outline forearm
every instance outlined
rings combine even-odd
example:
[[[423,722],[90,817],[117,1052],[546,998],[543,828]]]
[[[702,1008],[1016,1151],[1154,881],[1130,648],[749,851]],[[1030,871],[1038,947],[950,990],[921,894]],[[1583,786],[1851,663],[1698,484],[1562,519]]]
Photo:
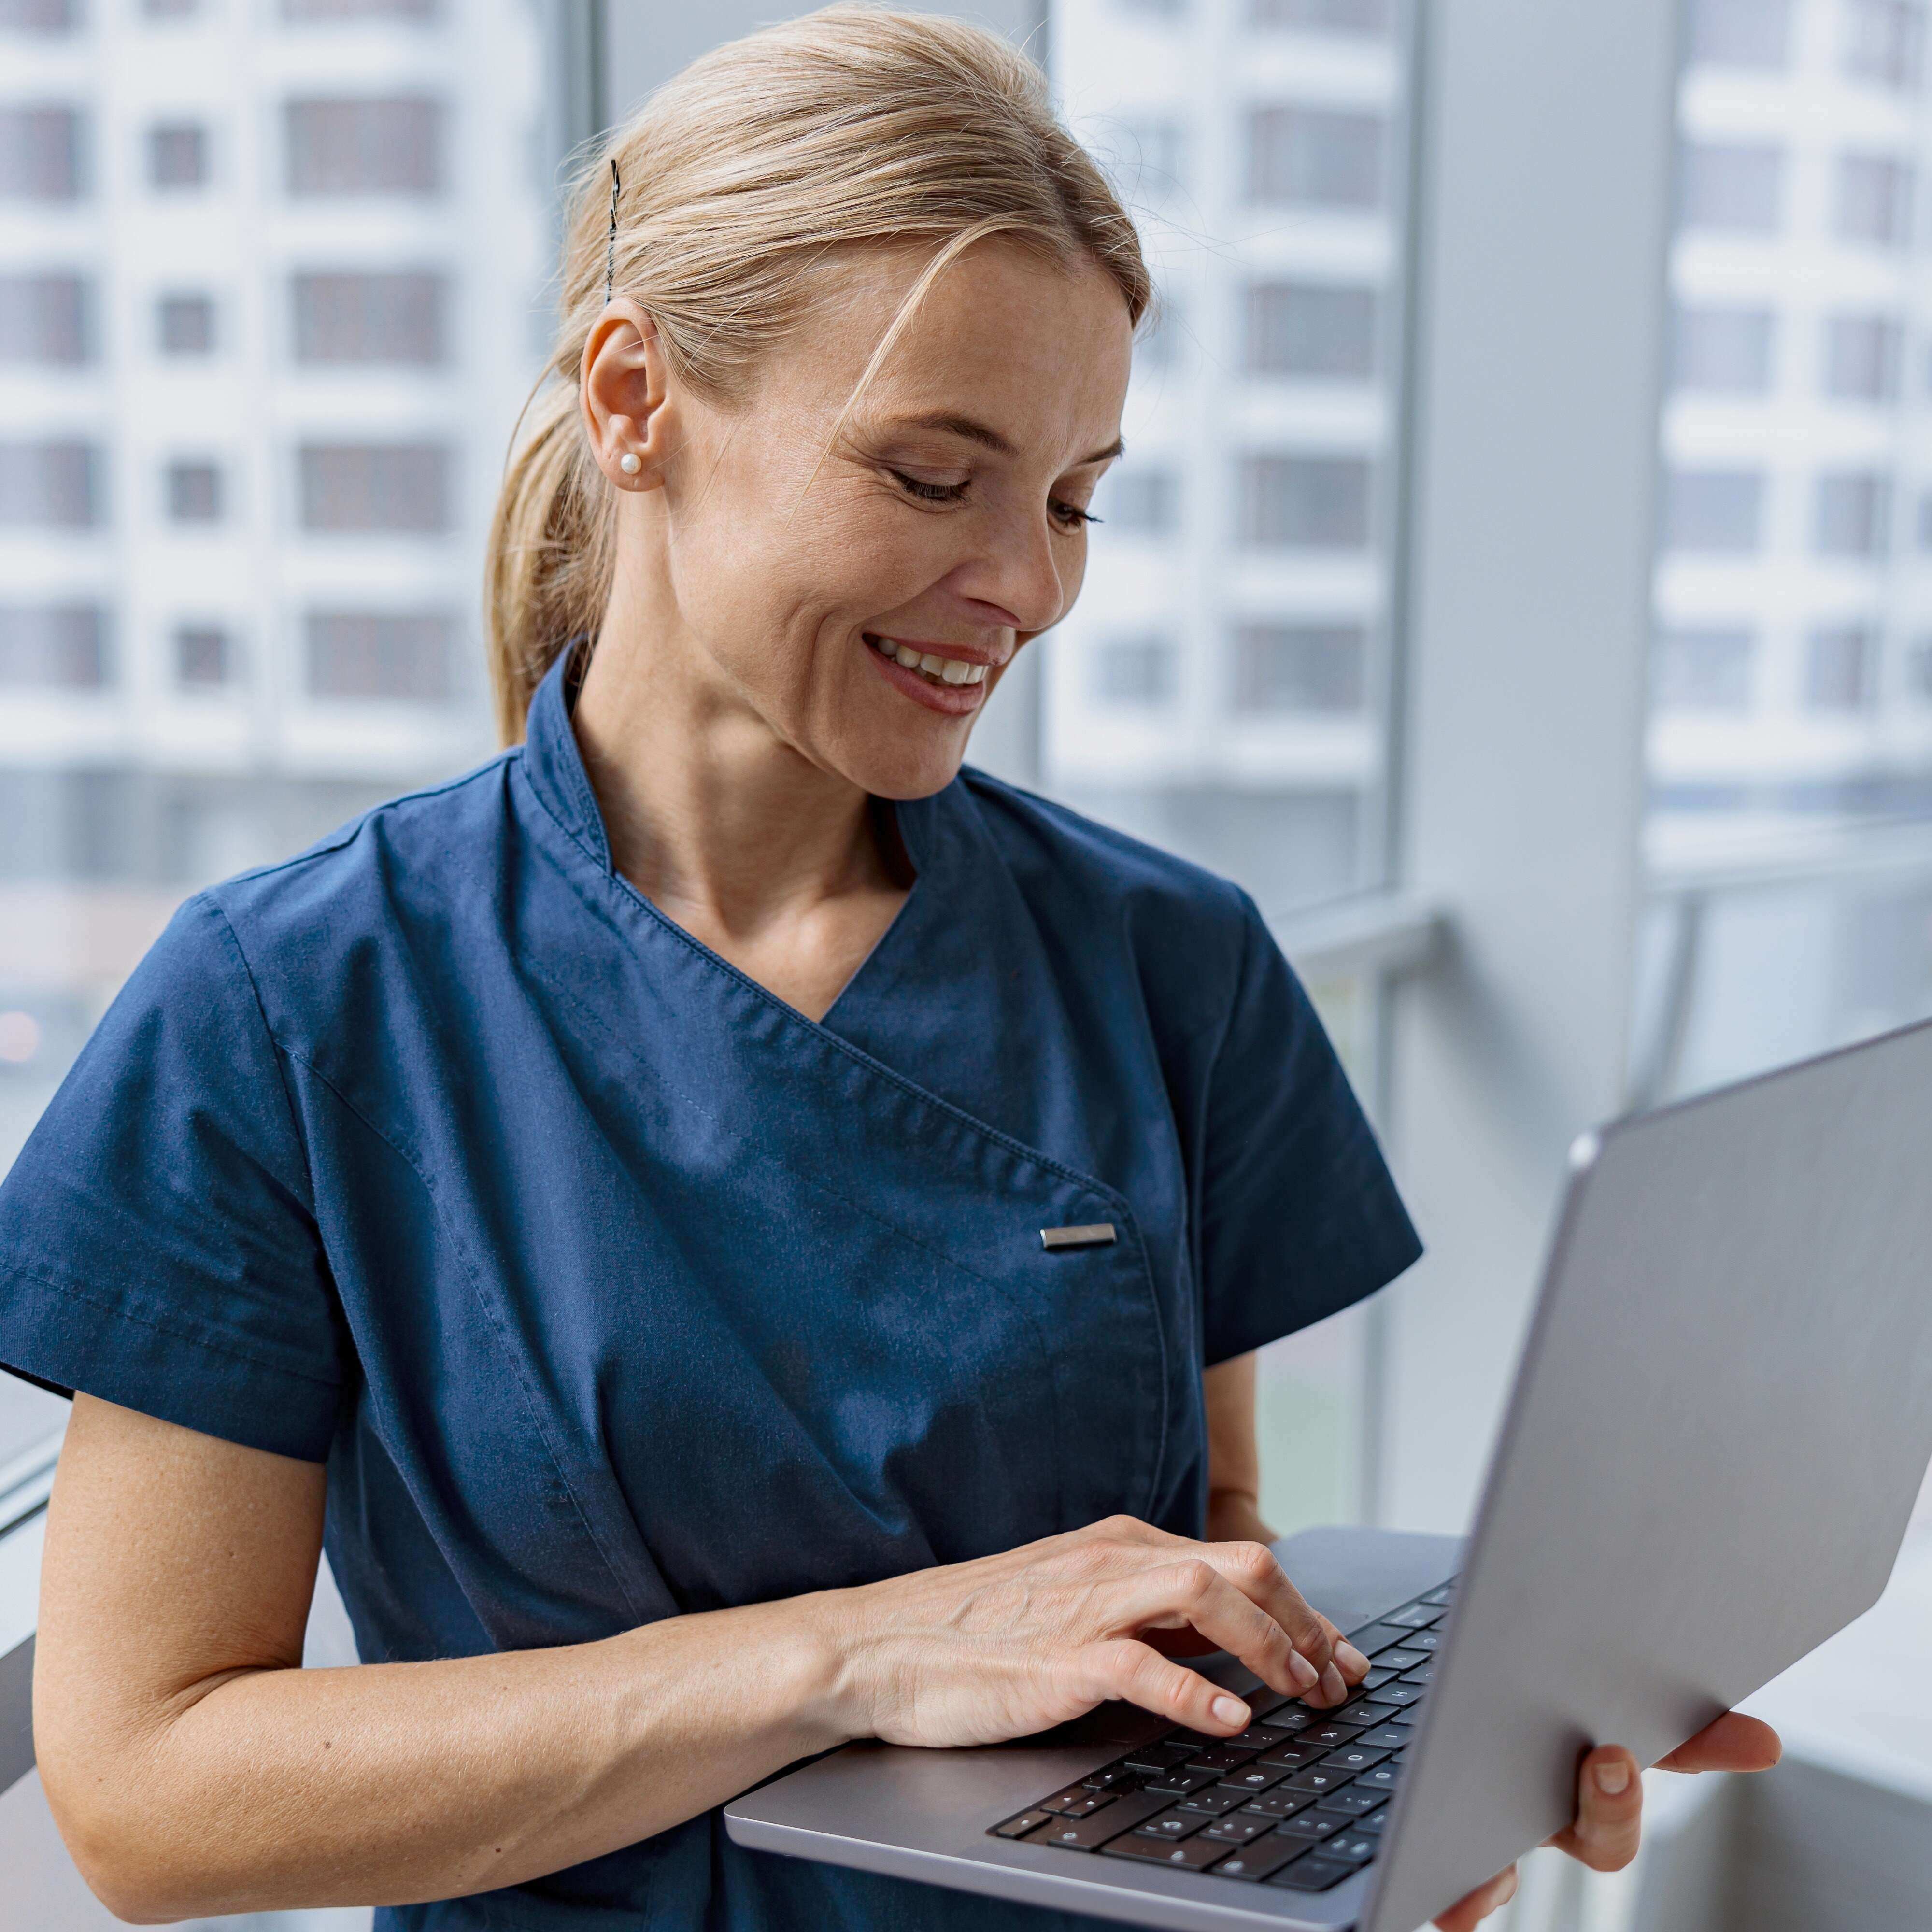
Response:
[[[317,1670],[248,1670],[202,1688],[128,1749],[116,1766],[111,1802],[68,1808],[118,1841],[100,1858],[109,1899],[145,1921],[301,1906],[414,1903],[512,1885],[607,1852],[694,1816],[791,1761],[842,1742],[838,1667],[818,1598],[668,1619],[598,1642],[465,1659]]]

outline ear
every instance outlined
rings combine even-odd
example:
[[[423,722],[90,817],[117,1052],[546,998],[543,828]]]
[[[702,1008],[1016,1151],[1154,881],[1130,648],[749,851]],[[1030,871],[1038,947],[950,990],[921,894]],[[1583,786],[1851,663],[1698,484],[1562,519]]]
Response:
[[[655,322],[628,298],[609,303],[587,337],[580,367],[580,405],[587,439],[600,469],[614,487],[634,492],[662,487],[670,441],[672,407],[668,391],[668,369]]]

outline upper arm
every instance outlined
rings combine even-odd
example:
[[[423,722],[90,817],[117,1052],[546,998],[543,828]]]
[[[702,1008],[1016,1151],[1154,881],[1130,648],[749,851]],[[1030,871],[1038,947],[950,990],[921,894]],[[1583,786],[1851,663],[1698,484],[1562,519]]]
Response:
[[[35,1749],[49,1804],[83,1874],[108,1850],[125,1807],[139,1805],[142,1774],[176,1718],[226,1678],[245,1670],[298,1666],[321,1547],[326,1467],[222,1439],[81,1394],[75,1399],[49,1508],[33,1687]]]

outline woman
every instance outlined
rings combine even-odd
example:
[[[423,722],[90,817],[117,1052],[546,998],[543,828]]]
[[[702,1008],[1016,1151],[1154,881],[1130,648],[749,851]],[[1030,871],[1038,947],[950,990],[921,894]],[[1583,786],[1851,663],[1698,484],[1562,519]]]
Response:
[[[1414,1258],[1414,1237],[1318,1023],[1246,898],[1228,885],[959,767],[974,718],[1018,649],[1065,615],[1080,584],[1088,502],[1112,458],[1148,279],[1130,223],[1010,50],[959,24],[839,8],[719,50],[650,104],[580,193],[565,264],[562,334],[503,490],[490,568],[493,670],[510,750],[475,773],[374,812],[309,852],[190,900],[116,1002],[0,1193],[0,1360],[78,1395],[49,1523],[35,1717],[46,1794],[82,1873],[122,1916],[147,1921],[298,1904],[377,1902],[385,1928],[1055,1928],[1086,1922],[736,1849],[715,1808],[768,1772],[851,1737],[944,1745],[1030,1733],[1114,1696],[1222,1734],[1247,1715],[1168,1653],[1220,1645],[1278,1688],[1331,1703],[1366,1666],[1276,1567],[1255,1506],[1252,1350],[1373,1292]],[[1628,1856],[1640,1798],[1626,1754],[1586,1760],[1574,1847],[1599,1864]],[[295,1668],[325,1541],[365,1666]],[[1113,1240],[1050,1252],[1041,1230],[1102,1223]],[[1507,1894],[1507,1875],[1443,1922],[1468,1926]]]

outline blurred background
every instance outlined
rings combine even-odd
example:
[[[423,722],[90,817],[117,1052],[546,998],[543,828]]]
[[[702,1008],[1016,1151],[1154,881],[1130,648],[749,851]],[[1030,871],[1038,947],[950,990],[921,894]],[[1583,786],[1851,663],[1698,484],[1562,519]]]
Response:
[[[974,739],[978,763],[1235,877],[1255,895],[1311,986],[1383,1135],[1431,1252],[1396,1291],[1264,1354],[1264,1510],[1283,1532],[1319,1520],[1462,1528],[1480,1480],[1570,1138],[1587,1125],[1932,1012],[1932,150],[1924,0],[1630,0],[1586,10],[1510,0],[992,0],[955,8],[1024,44],[1137,215],[1160,285],[1078,610],[1009,676]],[[0,1168],[9,1161],[119,982],[187,892],[302,847],[362,808],[492,752],[476,605],[483,537],[508,436],[548,342],[560,187],[571,153],[705,46],[799,8],[763,0],[0,0]],[[1779,1694],[1804,1759],[1772,1798],[1673,1795],[1640,1873],[1609,1882],[1533,1868],[1518,1927],[1916,1925],[1932,1912],[1932,1550],[1918,1535],[1876,1624]],[[104,1924],[62,1856],[30,1774],[0,1798],[0,1856],[28,1890],[0,1927]],[[26,1562],[64,1405],[0,1376],[0,1564]],[[1879,1885],[1866,1916],[1819,1916],[1804,1887],[1836,1857]],[[1886,1846],[1789,1852],[1840,1809]],[[32,1631],[31,1591],[0,1574],[0,1649]],[[325,1574],[311,1660],[353,1657]],[[367,1925],[366,1912],[220,1921],[302,1932]]]

